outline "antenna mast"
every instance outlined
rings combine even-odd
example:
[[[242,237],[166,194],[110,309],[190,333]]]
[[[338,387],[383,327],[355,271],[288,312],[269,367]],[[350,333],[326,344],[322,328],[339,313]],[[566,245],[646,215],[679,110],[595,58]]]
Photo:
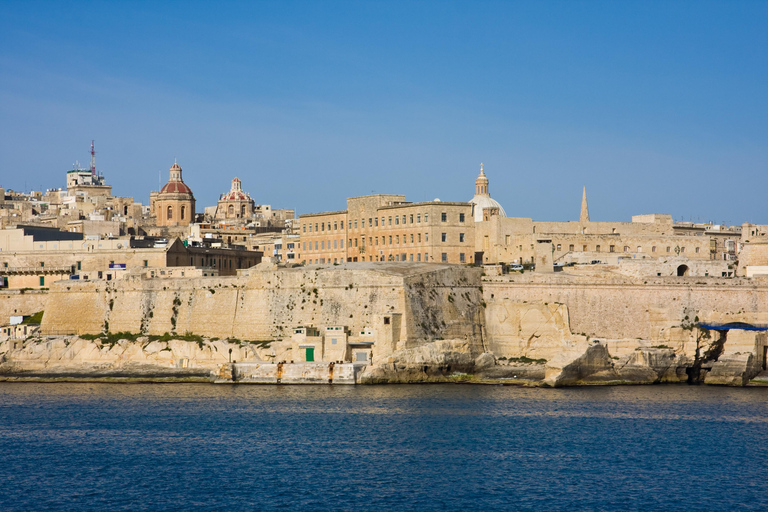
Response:
[[[92,140],[91,149],[90,154],[91,152],[91,157],[90,170],[92,175],[96,175],[95,164],[95,155],[94,144],[94,140]]]

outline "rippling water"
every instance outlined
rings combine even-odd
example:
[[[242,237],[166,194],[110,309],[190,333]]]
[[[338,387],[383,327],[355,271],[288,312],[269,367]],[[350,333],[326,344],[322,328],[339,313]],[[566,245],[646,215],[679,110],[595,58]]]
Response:
[[[202,384],[60,384],[0,383],[0,510],[331,510],[768,510],[768,388],[739,389],[679,386],[664,386],[549,389],[455,385],[388,386],[218,386]]]

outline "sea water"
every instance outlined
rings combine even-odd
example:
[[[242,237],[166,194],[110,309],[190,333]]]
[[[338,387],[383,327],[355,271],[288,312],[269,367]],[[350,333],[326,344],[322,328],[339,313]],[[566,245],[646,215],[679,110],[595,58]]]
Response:
[[[768,388],[723,388],[685,385],[552,389],[459,385],[317,386],[264,386],[185,384],[0,383],[0,511],[271,510],[405,510],[422,511],[445,510],[768,510]]]

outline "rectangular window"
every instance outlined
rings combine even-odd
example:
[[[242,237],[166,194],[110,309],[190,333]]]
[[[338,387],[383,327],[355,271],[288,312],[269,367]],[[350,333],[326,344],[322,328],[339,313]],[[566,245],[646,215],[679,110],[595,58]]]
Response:
[[[409,223],[414,223],[414,215],[412,214],[410,214],[409,219]]]
[[[421,234],[419,233],[417,237],[418,242],[421,243]]]
[[[671,249],[668,245],[666,248],[666,252],[669,253]]]
[[[368,220],[368,226],[371,227],[372,227],[373,223],[372,225],[372,220],[374,219],[370,218]]]
[[[305,242],[303,242],[303,246],[302,248],[305,252],[306,250],[307,243]]]
[[[344,242],[342,238],[340,241],[340,248],[343,249],[344,247]]]
[[[447,253],[442,253],[441,257],[441,261],[443,262],[447,262]]]
[[[428,242],[429,241],[429,237],[428,235],[430,234],[426,233],[425,234],[425,242]]]
[[[406,215],[402,215],[402,224],[406,224]]]
[[[446,212],[442,212],[441,215],[441,220],[442,222],[446,222],[447,220],[447,214]]]
[[[465,253],[460,253],[459,256],[460,262],[463,263],[465,262]]]
[[[585,252],[587,252],[588,248],[587,244],[582,246],[582,251]]]
[[[656,246],[652,246],[652,252],[654,252],[655,254],[656,250]]]
[[[321,231],[325,231],[325,223],[323,223],[325,222],[321,223]]]
[[[680,250],[681,253],[685,252],[685,247],[681,247]]]
[[[358,247],[358,238],[355,238],[354,241],[354,247]]]
[[[315,223],[314,229],[316,233],[318,230],[318,223]]]
[[[306,225],[304,225],[306,224],[302,225],[302,230],[305,234],[306,232]]]
[[[410,234],[410,242],[413,243],[414,243],[414,235],[412,234]]]
[[[340,229],[344,229],[344,221],[342,221],[344,220],[340,221]]]
[[[45,284],[45,278],[44,276],[40,276],[39,279],[39,284],[42,288]]]
[[[399,235],[396,235],[396,244],[400,244],[400,239]]]
[[[459,220],[461,223],[465,222],[465,215],[464,213],[460,213],[459,216]]]
[[[417,261],[420,262],[421,260],[421,253],[417,253]]]
[[[629,248],[628,246],[624,246],[623,248],[623,252],[629,252]]]
[[[338,240],[334,240],[333,243],[333,248],[335,249],[337,248],[337,244]]]
[[[447,233],[442,233],[441,236],[441,240],[442,242],[446,242],[447,240]]]
[[[557,244],[556,249],[557,251],[561,251],[561,244]]]
[[[324,250],[325,248],[325,241],[321,241],[321,249]]]
[[[334,222],[334,228],[332,229],[337,230],[338,228],[338,223],[336,222]]]
[[[699,253],[700,248],[698,247],[696,247],[695,250],[696,253]]]
[[[574,246],[575,245],[571,244],[569,246],[569,251],[574,251]]]
[[[464,233],[460,233],[459,235],[459,239],[460,243],[463,243],[465,240],[465,235]],[[559,250],[559,247],[558,248]]]
[[[637,246],[637,251],[635,251],[639,253],[642,252],[642,248],[641,246]]]
[[[428,257],[428,253],[424,253],[424,262],[428,262],[429,258]]]
[[[399,225],[399,216],[395,216],[395,225]]]
[[[148,267],[148,260],[143,260],[143,265],[144,267]],[[80,262],[78,262],[78,270],[80,270]]]
[[[392,245],[392,237],[390,234],[389,239],[389,245]]]
[[[601,247],[600,245],[596,245],[595,251],[598,252],[600,252]]]
[[[413,254],[410,254],[409,256],[409,260],[412,262],[414,261]]]
[[[609,252],[613,253],[614,251],[615,253],[615,247],[614,245],[610,245],[609,250]]]
[[[427,223],[428,221],[428,213],[425,213],[424,216],[424,222]]]
[[[420,223],[421,221],[421,214],[417,214],[416,219],[417,219],[417,223]]]
[[[354,222],[354,229],[357,229],[358,224],[356,219]]]
[[[378,225],[378,217],[374,219],[374,223],[377,228],[379,224]]]

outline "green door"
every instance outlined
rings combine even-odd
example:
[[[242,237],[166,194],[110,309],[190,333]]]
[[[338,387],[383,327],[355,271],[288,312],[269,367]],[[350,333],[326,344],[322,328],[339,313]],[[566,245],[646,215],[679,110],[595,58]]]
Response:
[[[306,348],[306,361],[309,362],[313,362],[314,360],[314,348]]]

